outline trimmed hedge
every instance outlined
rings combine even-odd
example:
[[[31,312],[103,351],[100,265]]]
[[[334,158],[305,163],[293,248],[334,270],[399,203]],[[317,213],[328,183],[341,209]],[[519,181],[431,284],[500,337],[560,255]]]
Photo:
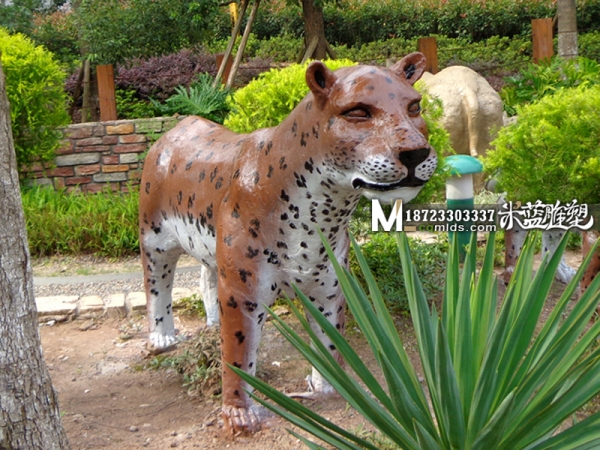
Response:
[[[394,37],[412,38],[434,34],[442,34],[452,37],[462,37],[472,41],[478,41],[494,36],[514,36],[530,33],[532,18],[554,17],[556,10],[555,4],[547,0],[489,0],[485,1],[455,0],[448,2],[423,1],[419,2],[408,2],[401,0],[340,0],[325,5],[324,10],[327,37],[332,44],[352,46],[388,39]],[[299,37],[303,35],[302,15],[300,6],[294,5],[282,8],[277,3],[269,9],[262,8],[252,29],[260,40],[285,35]],[[600,0],[588,0],[577,5],[578,21],[580,29],[597,28],[600,17]]]

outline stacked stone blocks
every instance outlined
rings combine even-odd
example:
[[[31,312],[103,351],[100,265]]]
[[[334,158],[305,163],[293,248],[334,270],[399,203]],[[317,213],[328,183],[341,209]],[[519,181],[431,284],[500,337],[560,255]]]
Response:
[[[25,177],[31,180],[32,184],[52,186],[56,189],[65,189],[69,192],[74,190],[84,193],[96,193],[110,185],[113,190],[127,191],[128,186],[137,185],[140,181],[145,153],[156,139],[165,132],[174,127],[184,116],[88,123],[71,125],[63,129],[63,143],[56,152],[55,161],[44,164],[36,163],[22,171]]]

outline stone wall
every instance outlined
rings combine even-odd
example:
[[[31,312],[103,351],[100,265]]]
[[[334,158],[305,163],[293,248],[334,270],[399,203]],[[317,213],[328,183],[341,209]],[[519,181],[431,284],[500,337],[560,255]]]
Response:
[[[145,153],[153,142],[163,133],[174,127],[184,116],[159,118],[86,123],[67,126],[63,131],[63,143],[57,151],[54,162],[44,164],[36,163],[31,167],[23,170],[22,174],[29,184],[50,185],[57,189],[65,188],[69,191],[76,190],[85,193],[96,193],[108,185],[114,190],[126,191],[128,185],[137,185],[140,181]]]

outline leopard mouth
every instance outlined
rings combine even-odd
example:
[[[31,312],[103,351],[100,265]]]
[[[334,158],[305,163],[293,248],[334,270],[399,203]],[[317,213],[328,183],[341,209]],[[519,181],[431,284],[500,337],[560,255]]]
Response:
[[[394,190],[399,188],[408,187],[422,187],[425,183],[425,181],[419,179],[410,175],[397,182],[389,183],[385,183],[369,182],[361,178],[357,177],[352,180],[352,185],[354,189],[364,189],[383,192]]]

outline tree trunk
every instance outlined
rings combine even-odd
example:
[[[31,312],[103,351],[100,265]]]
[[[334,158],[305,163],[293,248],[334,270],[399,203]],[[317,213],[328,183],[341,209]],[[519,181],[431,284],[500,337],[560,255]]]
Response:
[[[309,58],[321,60],[325,59],[327,55],[327,41],[325,35],[325,31],[323,10],[322,6],[316,6],[314,2],[316,0],[302,0],[304,27],[305,34],[304,38],[305,48],[309,48],[310,44],[314,37],[317,37],[317,45],[312,55],[308,55]]]
[[[577,30],[576,7],[576,0],[558,0],[557,6],[558,22],[558,55],[563,58],[570,59],[578,56]]]
[[[0,212],[2,219],[0,230],[0,449],[69,449],[69,444],[60,419],[57,396],[52,386],[48,370],[43,359],[37,321],[37,314],[33,294],[33,281],[16,165],[16,159],[11,130],[8,100],[6,94],[4,75],[0,64]]]

